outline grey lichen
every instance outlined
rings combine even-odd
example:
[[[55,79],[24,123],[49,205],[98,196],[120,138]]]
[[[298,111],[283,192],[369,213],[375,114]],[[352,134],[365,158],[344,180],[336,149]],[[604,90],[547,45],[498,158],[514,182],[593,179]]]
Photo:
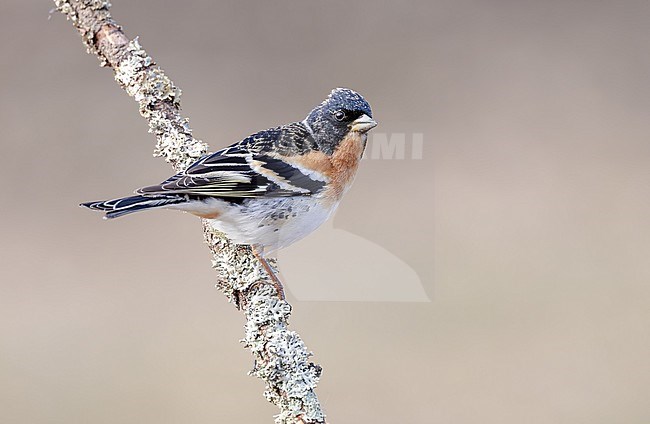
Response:
[[[321,373],[321,367],[309,361],[312,354],[297,333],[288,329],[288,322],[291,312],[291,305],[279,297],[274,287],[268,284],[268,278],[259,262],[251,255],[243,255],[241,250],[251,250],[246,246],[234,245],[214,231],[208,222],[204,222],[205,240],[214,255],[213,266],[218,272],[220,277],[217,286],[233,302],[244,311],[246,317],[245,336],[242,341],[255,357],[255,368],[248,373],[265,381],[266,387],[264,394],[268,401],[278,406],[281,412],[275,419],[276,424],[292,424],[300,421],[310,423],[323,423],[325,417],[315,392]]]
[[[120,27],[112,18],[108,10],[110,3],[98,0],[54,0],[57,9],[66,15],[78,30],[89,52],[99,57],[102,65],[114,68],[116,81],[124,88],[126,92],[138,102],[140,114],[148,121],[150,131],[156,135],[157,143],[154,155],[162,157],[177,170],[183,170],[208,150],[207,145],[201,141],[194,138],[187,119],[180,116],[180,100],[181,92],[156,64],[140,45],[137,38],[130,40],[123,34]]]
[[[198,158],[207,152],[207,145],[201,141],[194,138],[188,120],[177,114],[169,113],[168,108],[163,108],[159,105],[168,104],[180,110],[181,90],[167,77],[162,69],[155,65],[153,60],[140,45],[136,37],[125,46],[125,54],[123,60],[114,68],[116,81],[139,103],[140,114],[148,121],[151,133],[156,135],[157,143],[154,155],[161,157],[172,164],[179,170],[185,169]]]
[[[321,375],[321,367],[308,361],[312,354],[297,333],[288,329],[291,306],[278,293],[264,268],[252,253],[250,246],[235,245],[205,221],[203,221],[205,239],[213,255],[213,266],[219,273],[217,286],[246,316],[244,344],[252,353],[256,364],[249,374],[256,376],[266,382],[265,397],[279,408],[280,412],[275,418],[276,424],[313,423],[325,423],[325,416],[314,391]],[[70,19],[79,32],[89,52],[97,56],[103,65],[114,68],[116,81],[138,102],[140,114],[147,120],[150,132],[156,135],[157,141],[154,155],[162,157],[179,172],[207,152],[207,145],[193,137],[188,120],[180,115],[180,100],[181,92],[147,54],[136,39],[129,40],[108,12],[110,5],[106,0],[54,0],[57,8]]]

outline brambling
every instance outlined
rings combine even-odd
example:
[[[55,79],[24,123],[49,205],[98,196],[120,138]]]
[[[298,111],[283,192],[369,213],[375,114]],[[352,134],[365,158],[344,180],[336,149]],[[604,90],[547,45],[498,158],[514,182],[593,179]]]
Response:
[[[366,145],[368,131],[376,126],[370,106],[361,95],[350,89],[337,88],[303,120],[256,133],[222,150],[202,157],[183,171],[159,184],[138,189],[136,195],[112,200],[83,203],[81,206],[105,212],[105,218],[110,219],[138,211],[161,208],[182,210],[204,218],[216,229],[226,234],[233,243],[251,245],[261,255],[287,246],[309,234],[326,221],[336,208],[353,181]]]

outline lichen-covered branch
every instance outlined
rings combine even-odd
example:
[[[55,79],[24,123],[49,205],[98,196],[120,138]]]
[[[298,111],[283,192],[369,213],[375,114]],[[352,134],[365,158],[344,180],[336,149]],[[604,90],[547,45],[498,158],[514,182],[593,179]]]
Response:
[[[276,290],[270,277],[248,246],[236,245],[211,227],[207,221],[202,221],[205,239],[214,257],[213,264],[219,275],[217,285],[236,306],[244,312],[246,319],[244,345],[250,349],[255,359],[255,367],[250,373],[266,382],[265,397],[281,409],[274,422],[280,424],[309,423],[325,423],[325,418],[314,390],[321,374],[321,368],[308,360],[311,355],[298,334],[288,329],[288,321],[292,308]],[[207,145],[193,136],[187,119],[180,115],[180,91],[139,45],[137,38],[130,40],[109,14],[109,2],[101,0],[54,0],[57,9],[69,18],[80,33],[89,53],[96,55],[103,65],[114,69],[116,81],[139,103],[140,114],[147,120],[150,130],[158,138],[154,155],[162,157],[179,172],[207,152]]]

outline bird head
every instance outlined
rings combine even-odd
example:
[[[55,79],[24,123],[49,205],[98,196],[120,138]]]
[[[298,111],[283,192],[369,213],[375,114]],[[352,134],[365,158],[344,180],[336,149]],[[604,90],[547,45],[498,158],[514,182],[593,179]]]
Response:
[[[372,111],[370,105],[361,95],[354,91],[346,88],[335,88],[323,102],[312,110],[304,121],[311,129],[316,142],[324,153],[332,154],[340,142],[351,132],[366,133],[378,124],[372,118]]]

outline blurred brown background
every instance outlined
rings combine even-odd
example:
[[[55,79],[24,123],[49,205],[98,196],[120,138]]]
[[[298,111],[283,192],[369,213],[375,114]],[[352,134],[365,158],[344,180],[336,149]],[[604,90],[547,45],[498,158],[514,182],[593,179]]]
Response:
[[[361,92],[371,102],[382,133],[424,133],[423,160],[366,160],[355,184],[332,225],[397,259],[418,278],[429,302],[300,301],[295,296],[308,281],[291,280],[292,322],[325,369],[318,393],[333,423],[649,423],[650,286],[650,83],[650,4],[646,1],[288,1],[114,1],[113,14],[130,35],[140,35],[142,44],[184,91],[183,105],[197,136],[219,149],[254,131],[301,118],[335,86],[348,86]],[[214,287],[215,278],[196,218],[164,210],[108,222],[76,205],[82,201],[122,195],[169,176],[170,166],[150,156],[154,143],[134,103],[84,49],[72,25],[57,14],[48,20],[52,2],[4,0],[0,8],[0,175],[2,183],[0,235],[0,423],[268,423],[276,410],[262,398],[262,382],[245,375],[253,360],[238,342],[243,333],[243,318]],[[318,273],[339,276],[337,236],[326,242],[298,245],[280,257],[285,275],[327,264]],[[369,282],[367,260],[344,266],[351,289]]]

